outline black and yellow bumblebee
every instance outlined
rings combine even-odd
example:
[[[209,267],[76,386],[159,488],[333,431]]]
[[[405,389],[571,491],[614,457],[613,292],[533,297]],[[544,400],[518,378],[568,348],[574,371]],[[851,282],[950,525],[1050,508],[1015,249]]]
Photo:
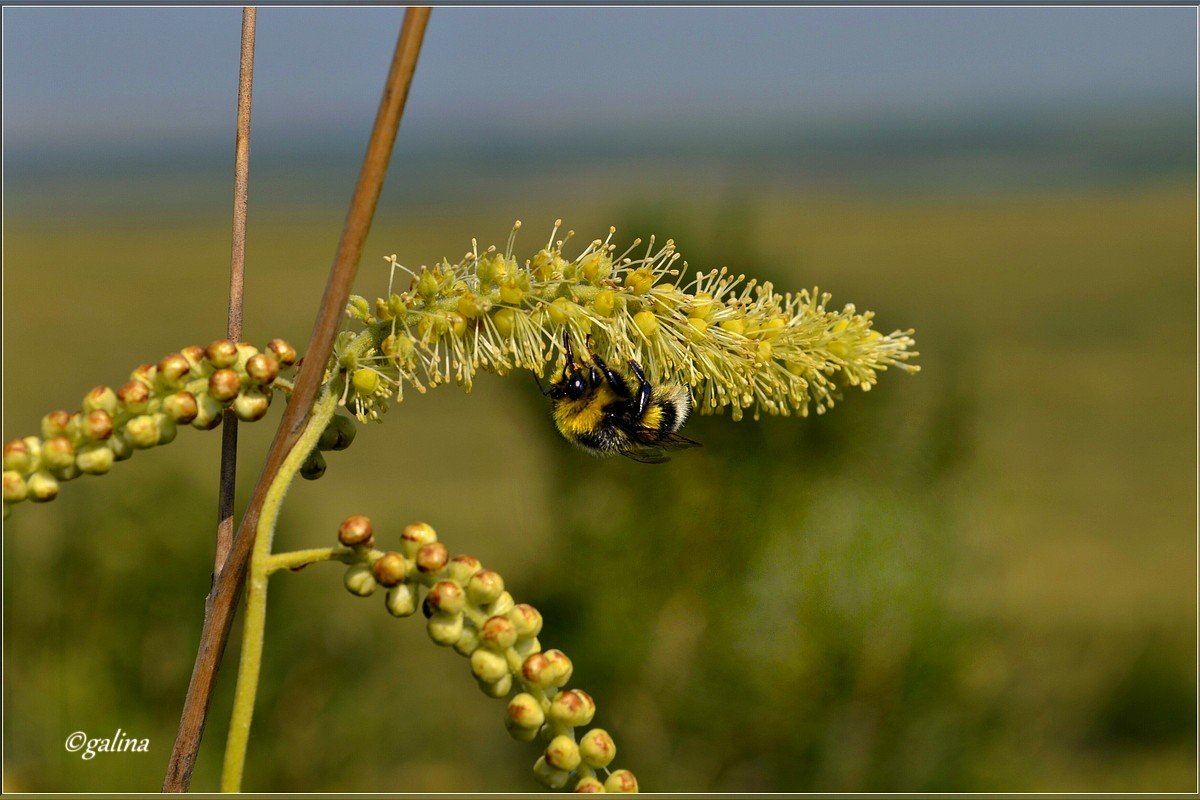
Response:
[[[678,434],[691,410],[690,394],[684,386],[670,385],[651,386],[637,361],[628,361],[632,379],[610,368],[601,357],[589,351],[590,364],[576,363],[568,334],[564,332],[565,363],[561,377],[546,393],[553,401],[553,415],[557,428],[567,440],[594,455],[601,456],[617,454],[642,463],[654,464],[668,461],[665,451],[699,446],[699,443]]]

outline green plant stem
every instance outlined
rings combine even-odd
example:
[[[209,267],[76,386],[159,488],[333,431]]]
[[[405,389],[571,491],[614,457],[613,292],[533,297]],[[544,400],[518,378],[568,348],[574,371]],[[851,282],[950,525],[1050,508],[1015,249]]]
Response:
[[[273,536],[281,505],[288,488],[336,410],[342,380],[338,378],[325,384],[300,437],[285,459],[266,494],[256,530],[256,537],[248,573],[245,618],[234,701],[221,778],[221,790],[225,792],[240,792],[250,729],[260,674],[266,616],[267,589]]]
[[[285,552],[271,555],[267,561],[267,573],[271,574],[281,570],[296,570],[315,563],[330,561],[339,561],[345,563],[368,560],[370,556],[351,548],[338,547],[334,548],[318,548]]]

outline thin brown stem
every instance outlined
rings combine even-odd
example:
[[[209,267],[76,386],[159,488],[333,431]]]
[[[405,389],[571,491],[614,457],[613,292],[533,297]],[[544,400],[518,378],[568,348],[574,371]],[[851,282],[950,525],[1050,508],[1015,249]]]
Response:
[[[227,335],[231,341],[238,342],[242,336],[245,256],[254,55],[256,16],[256,7],[243,7],[235,149],[234,193]],[[218,522],[214,566],[214,578],[226,560],[233,541],[238,419],[228,408],[223,415],[218,507]]]
[[[406,12],[364,160],[302,366],[291,399],[286,408],[226,562],[219,572],[206,602],[205,617],[198,651],[164,785],[163,791],[187,791],[204,729],[216,674],[229,634],[254,542],[255,532],[266,494],[285,459],[295,445],[316,399],[377,203],[420,50],[430,11],[428,7],[410,7]]]

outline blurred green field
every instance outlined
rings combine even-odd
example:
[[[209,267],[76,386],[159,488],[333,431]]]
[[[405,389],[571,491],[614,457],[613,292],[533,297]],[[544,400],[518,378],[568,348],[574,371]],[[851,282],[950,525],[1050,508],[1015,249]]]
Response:
[[[331,460],[325,479],[293,488],[277,540],[285,548],[331,544],[338,521],[351,512],[371,515],[382,543],[416,518],[433,523],[453,552],[472,552],[547,617],[542,641],[572,656],[576,675],[645,790],[693,791],[1193,791],[1196,784],[1196,362],[1195,187],[1187,178],[1091,188],[908,197],[837,193],[767,183],[762,189],[664,190],[621,201],[601,176],[566,193],[548,175],[441,204],[398,193],[380,209],[357,287],[371,298],[385,288],[384,254],[413,265],[465,251],[471,236],[502,243],[513,218],[526,221],[517,250],[531,255],[559,215],[586,241],[615,223],[623,236],[671,236],[694,267],[728,266],[791,287],[816,285],[877,314],[881,329],[916,327],[921,374],[888,373],[870,394],[854,393],[824,418],[753,421],[697,418],[687,430],[706,445],[660,467],[585,458],[557,437],[532,380],[483,378],[469,397],[449,386],[409,400]],[[185,431],[173,445],[68,485],[53,505],[17,508],[4,535],[5,790],[144,791],[158,789],[187,681],[209,579],[219,436]],[[362,601],[343,592],[337,567],[322,564],[272,582],[267,654],[247,773],[248,791],[531,791],[534,751],[504,734],[501,704],[478,692],[462,659],[427,642],[420,620],[391,620],[378,597]],[[156,214],[150,210],[5,217],[4,437],[32,434],[46,410],[73,406],[91,385],[122,382],[131,367],[224,331],[228,212]],[[246,339],[305,342],[342,218],[336,197],[326,209],[251,208]],[[193,786],[215,789],[230,705],[236,643],[230,646]],[[63,748],[73,730],[101,736],[117,728],[151,740],[151,754],[111,754],[86,763]],[[279,410],[242,433],[240,492],[247,497]]]

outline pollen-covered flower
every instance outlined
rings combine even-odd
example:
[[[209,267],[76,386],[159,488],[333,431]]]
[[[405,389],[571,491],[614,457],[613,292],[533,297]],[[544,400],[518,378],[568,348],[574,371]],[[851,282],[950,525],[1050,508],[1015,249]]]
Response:
[[[349,516],[338,529],[339,543],[351,549],[338,553],[348,564],[343,583],[351,594],[367,597],[381,585],[387,587],[385,606],[394,617],[411,616],[419,606],[427,619],[427,634],[438,646],[451,647],[468,660],[470,670],[481,690],[490,697],[508,698],[503,720],[511,736],[523,742],[540,741],[541,752],[532,769],[536,778],[552,790],[570,786],[577,791],[637,791],[637,782],[630,770],[610,769],[618,750],[608,731],[590,726],[596,713],[596,703],[586,691],[567,687],[573,673],[572,661],[558,649],[543,650],[538,637],[542,627],[542,615],[529,604],[516,604],[499,574],[484,568],[478,559],[464,554],[451,558],[432,527],[424,523],[411,523],[401,532],[399,552],[375,550],[371,521],[363,516]]]
[[[833,309],[830,295],[812,288],[787,293],[728,270],[691,271],[670,240],[656,247],[654,238],[635,254],[640,241],[619,255],[611,242],[615,229],[569,258],[562,249],[572,234],[558,240],[559,220],[544,248],[522,263],[512,255],[518,222],[502,253],[492,246],[481,252],[476,243],[459,261],[411,271],[389,255],[391,274],[387,295],[371,305],[362,297],[353,298],[346,312],[366,328],[362,335],[339,340],[340,359],[352,361],[354,390],[346,402],[361,420],[378,419],[392,399],[402,400],[405,385],[421,391],[452,380],[469,390],[478,370],[503,374],[520,368],[545,376],[548,364],[559,370],[564,360],[563,335],[612,363],[640,362],[652,382],[663,380],[688,386],[699,413],[718,413],[728,407],[736,420],[747,411],[780,415],[822,413],[833,406],[847,385],[869,389],[889,366],[915,373],[912,331],[876,332],[871,312],[859,313],[853,304]],[[405,291],[393,292],[398,270],[411,278]],[[364,375],[362,391],[357,386],[363,369],[371,369],[374,377]]]

